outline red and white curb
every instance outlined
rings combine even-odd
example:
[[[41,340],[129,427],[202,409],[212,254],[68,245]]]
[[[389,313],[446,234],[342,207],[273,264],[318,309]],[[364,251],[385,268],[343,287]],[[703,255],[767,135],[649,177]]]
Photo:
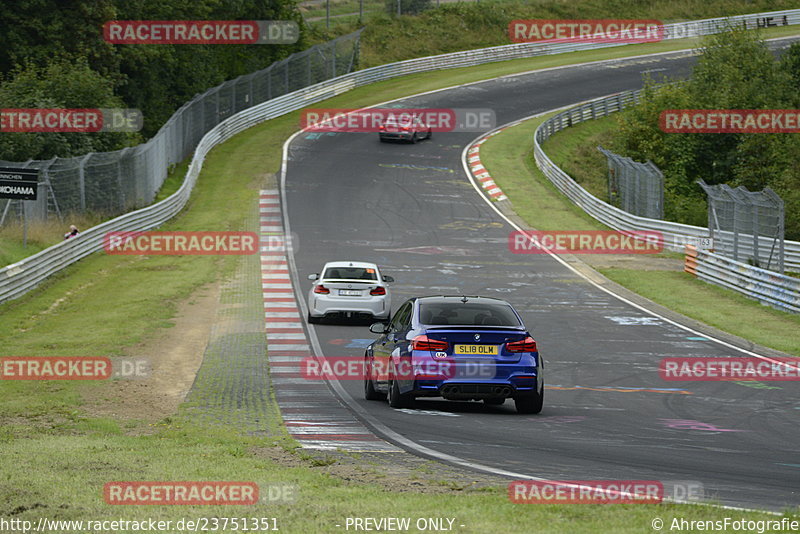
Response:
[[[335,398],[325,382],[304,379],[301,372],[301,360],[313,355],[293,289],[287,258],[286,239],[283,227],[279,192],[275,190],[262,190],[259,199],[261,252],[260,250],[262,291],[264,302],[265,324],[271,380],[284,423],[290,434],[303,448],[368,452],[400,452],[398,448],[377,437],[357,419]]]
[[[481,187],[493,200],[506,200],[507,196],[502,191],[496,184],[488,171],[483,165],[480,159],[480,146],[491,137],[500,133],[502,129],[493,132],[481,138],[470,147],[467,153],[467,162],[471,173]]]

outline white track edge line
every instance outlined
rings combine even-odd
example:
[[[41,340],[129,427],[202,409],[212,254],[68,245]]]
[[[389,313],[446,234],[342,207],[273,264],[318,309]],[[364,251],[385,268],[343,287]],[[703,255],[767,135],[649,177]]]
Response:
[[[470,469],[523,480],[546,481],[550,480],[487,466],[434,450],[419,444],[399,434],[376,419],[356,404],[353,398],[341,385],[338,381],[327,381],[330,386],[346,403],[350,409],[361,416],[368,424],[393,441],[422,455],[435,458]],[[671,51],[579,63],[539,69],[471,82],[402,97],[375,104],[361,109],[367,109],[381,105],[406,99],[510,77],[521,76],[535,73],[574,67],[623,61],[640,58],[658,56],[690,51],[691,55],[698,55],[694,48],[685,48]],[[287,175],[289,146],[296,137],[307,132],[299,129],[285,141],[282,148],[282,158],[279,184],[285,233],[290,233],[291,229],[289,223],[285,184]],[[297,299],[303,315],[309,313],[305,299],[300,298],[303,294],[299,287],[299,279],[293,249],[290,243],[287,253],[288,262],[297,294]],[[676,504],[697,504],[733,510],[782,515],[778,512],[705,503],[670,501]],[[309,340],[318,358],[323,355],[321,347],[313,325],[308,324]],[[658,315],[588,280],[605,292],[635,307],[658,317]],[[518,228],[493,206],[490,201],[478,188],[478,194],[505,220],[513,227]],[[468,144],[462,152],[462,165],[467,150],[487,133],[483,133]],[[690,328],[665,318],[668,322],[704,337],[709,337]],[[556,110],[551,110],[509,123],[507,126]],[[464,165],[471,184],[476,187],[469,173],[468,168]],[[768,41],[796,38],[795,36],[770,39]],[[568,268],[583,278],[583,275],[565,263]],[[735,346],[730,345],[733,349],[750,352]],[[572,104],[559,109],[565,109],[576,104]],[[715,340],[724,345],[729,345],[720,340]],[[560,258],[556,258],[560,262],[564,262]]]

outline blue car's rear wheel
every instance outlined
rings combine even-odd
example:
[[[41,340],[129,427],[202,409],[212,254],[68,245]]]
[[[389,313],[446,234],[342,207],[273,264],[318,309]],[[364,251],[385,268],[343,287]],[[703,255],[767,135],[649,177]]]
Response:
[[[391,407],[396,408],[405,408],[413,406],[414,396],[408,393],[402,394],[399,389],[399,384],[395,379],[396,373],[393,365],[389,374],[388,393],[388,402]]]
[[[532,395],[519,396],[514,399],[517,412],[523,414],[536,414],[540,413],[543,407],[544,389],[542,386],[542,393],[540,394],[536,393]]]
[[[366,400],[383,400],[386,398],[386,394],[380,392],[375,389],[372,379],[371,364],[367,357],[365,361],[364,395]]]

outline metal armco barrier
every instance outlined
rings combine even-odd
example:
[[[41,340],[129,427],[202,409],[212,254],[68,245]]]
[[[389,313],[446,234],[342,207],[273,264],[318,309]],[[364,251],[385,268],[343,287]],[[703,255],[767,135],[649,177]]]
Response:
[[[543,122],[537,129],[534,135],[534,156],[538,166],[549,180],[564,194],[595,219],[612,228],[626,231],[641,230],[658,231],[664,235],[665,246],[676,251],[682,251],[684,246],[691,243],[692,238],[708,237],[708,229],[685,224],[636,216],[602,201],[587,191],[551,161],[540,145],[553,134],[575,124],[610,114],[621,110],[628,105],[637,101],[640,91],[625,92],[598,99],[564,111]],[[785,269],[792,271],[800,271],[800,241],[785,241]],[[752,246],[744,242],[741,249],[743,255],[752,254]],[[772,242],[771,238],[760,238],[761,246],[768,248]]]
[[[615,43],[528,43],[507,45],[420,58],[383,65],[335,77],[272,99],[234,114],[217,125],[202,137],[197,146],[183,185],[177,192],[161,202],[121,216],[85,231],[79,236],[53,246],[19,262],[0,269],[0,302],[19,297],[53,274],[91,253],[102,250],[104,233],[112,231],[128,231],[152,229],[159,226],[177,214],[185,205],[196,181],[206,154],[215,146],[240,132],[257,124],[341,94],[358,87],[410,74],[454,68],[466,67],[507,60],[619,46]],[[754,27],[768,25],[767,18],[775,24],[790,25],[800,24],[800,9],[710,19],[665,25],[665,40],[723,32],[729,25],[744,25]],[[151,169],[154,174],[166,173],[166,169]],[[542,153],[537,143],[537,162]]]
[[[748,265],[707,251],[698,250],[694,247],[686,245],[684,270],[705,281],[734,290],[773,308],[792,313],[800,313],[800,279],[794,278]]]
[[[640,91],[629,91],[589,102],[564,111],[547,120],[538,127],[534,135],[534,156],[538,166],[549,180],[566,196],[590,215],[611,228],[622,231],[646,230],[660,232],[664,235],[665,246],[673,250],[689,250],[691,238],[708,237],[708,229],[667,221],[636,216],[615,207],[593,196],[550,160],[540,145],[554,133],[572,125],[619,111],[629,104],[637,101]],[[704,251],[697,251],[692,247],[695,252],[691,255],[687,252],[684,270],[705,281],[729,288],[781,310],[800,314],[800,280],[795,279]],[[800,242],[785,241],[785,266],[787,270],[800,271]],[[742,249],[744,253],[752,252],[752,245],[746,250]],[[763,242],[768,246],[769,240],[764,237]]]

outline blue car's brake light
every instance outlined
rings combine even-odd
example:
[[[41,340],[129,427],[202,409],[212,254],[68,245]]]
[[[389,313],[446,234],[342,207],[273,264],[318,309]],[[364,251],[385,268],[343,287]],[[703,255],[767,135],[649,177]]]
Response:
[[[413,350],[444,351],[448,350],[448,342],[429,338],[425,335],[421,335],[414,338],[411,345]]]
[[[524,339],[520,341],[511,342],[506,344],[506,348],[509,352],[516,353],[521,353],[538,352],[537,343],[529,336]]]

